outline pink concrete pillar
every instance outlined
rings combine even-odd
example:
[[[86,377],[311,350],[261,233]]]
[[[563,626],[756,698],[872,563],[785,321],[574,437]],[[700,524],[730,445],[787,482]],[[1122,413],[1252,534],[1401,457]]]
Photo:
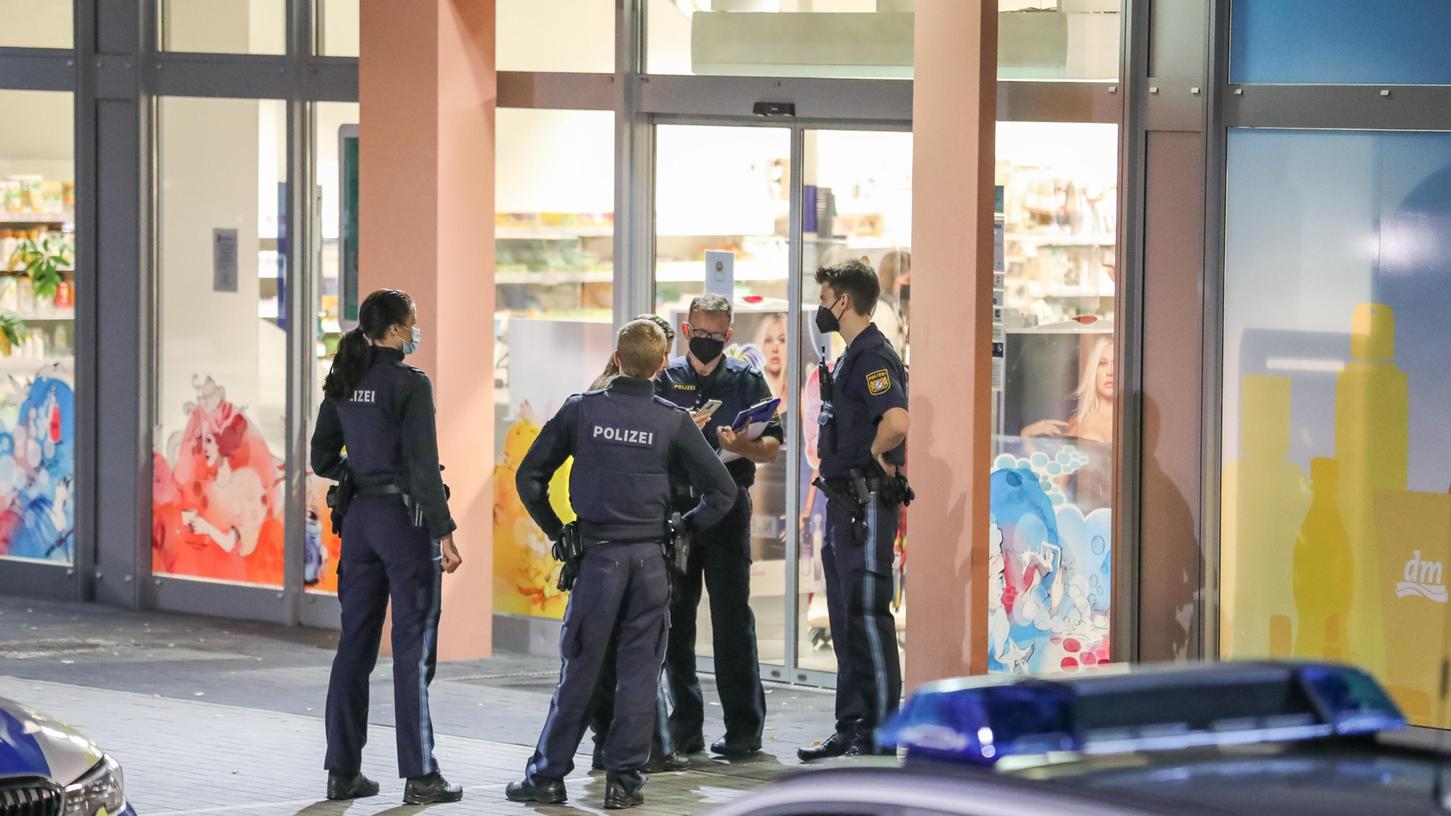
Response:
[[[986,671],[988,496],[991,403],[990,366],[995,141],[997,4],[994,0],[919,0],[916,6],[915,35],[913,218],[912,374],[909,467],[918,496],[909,513],[907,687],[932,679]]]
[[[361,4],[360,120],[360,291],[391,287],[409,291],[416,299],[425,342],[412,362],[429,373],[434,382],[441,453],[453,493],[451,508],[460,528],[455,536],[466,564],[445,580],[439,652],[444,661],[485,657],[491,650],[492,584],[493,333],[494,291],[494,127],[496,103],[494,0],[368,0]]]

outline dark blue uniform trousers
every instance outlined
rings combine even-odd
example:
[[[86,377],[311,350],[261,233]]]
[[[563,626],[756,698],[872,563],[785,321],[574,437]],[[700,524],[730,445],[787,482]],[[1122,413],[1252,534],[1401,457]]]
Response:
[[[669,626],[667,569],[660,542],[622,544],[600,544],[587,548],[564,618],[560,641],[562,668],[544,728],[525,774],[533,781],[562,779],[572,771],[574,757],[589,723],[606,656],[612,641],[617,645],[614,714],[604,748],[605,767],[612,777],[635,777],[649,759],[652,732],[657,722],[656,690]]]
[[[696,669],[697,617],[703,586],[708,592],[712,629],[715,667],[727,738],[760,744],[767,710],[759,668],[755,620],[750,604],[751,532],[752,501],[748,492],[742,489],[732,510],[716,526],[695,537],[686,574],[671,610],[672,624],[667,652],[667,672],[675,705],[670,721],[671,736],[677,746],[703,740],[705,700]]]
[[[376,664],[384,618],[391,598],[396,737],[400,777],[418,777],[437,770],[427,688],[435,673],[437,628],[439,618],[441,567],[436,546],[425,529],[415,528],[399,496],[359,496],[353,500],[344,521],[339,572],[342,632],[331,674],[326,710],[327,750],[326,769],[349,774],[360,771],[362,750],[367,740],[369,677]]]
[[[851,509],[829,500],[827,538],[822,554],[833,646],[837,661],[836,713],[838,733],[871,738],[872,732],[898,710],[901,692],[901,670],[891,603],[893,595],[892,569],[899,510],[878,500],[868,506],[860,524],[854,522]]]

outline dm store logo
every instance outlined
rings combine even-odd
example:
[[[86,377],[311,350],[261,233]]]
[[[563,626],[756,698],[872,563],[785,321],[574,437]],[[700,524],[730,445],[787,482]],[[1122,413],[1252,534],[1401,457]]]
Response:
[[[1410,559],[1406,563],[1402,580],[1396,586],[1397,596],[1402,598],[1414,595],[1418,595],[1435,602],[1444,604],[1448,602],[1448,593],[1443,580],[1444,568],[1442,563],[1422,560],[1420,550],[1414,550]]]

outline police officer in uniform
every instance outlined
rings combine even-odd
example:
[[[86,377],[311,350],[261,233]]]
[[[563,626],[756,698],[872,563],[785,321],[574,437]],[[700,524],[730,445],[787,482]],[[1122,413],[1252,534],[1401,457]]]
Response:
[[[716,673],[726,729],[725,735],[710,746],[713,753],[729,758],[745,758],[760,751],[765,717],[765,696],[760,676],[754,615],[749,603],[752,501],[748,491],[754,483],[757,464],[768,464],[776,460],[785,436],[779,419],[771,419],[760,439],[752,440],[731,428],[738,413],[772,398],[763,374],[745,362],[724,357],[724,347],[733,334],[731,302],[719,295],[707,294],[693,299],[682,330],[689,343],[689,354],[672,361],[656,382],[658,394],[689,410],[712,446],[739,456],[727,464],[736,488],[732,509],[719,524],[695,536],[682,586],[671,607],[672,625],[665,664],[675,706],[669,723],[674,744],[682,753],[703,752],[704,696],[696,671],[696,621],[703,583],[709,594]],[[689,484],[675,484],[677,504],[694,500]],[[697,410],[711,399],[721,403],[712,415]]]
[[[606,650],[616,643],[617,680],[615,710],[604,751],[607,780],[605,808],[620,809],[639,805],[656,717],[656,688],[668,633],[669,570],[664,555],[670,504],[669,473],[673,465],[688,476],[701,498],[684,519],[688,532],[712,527],[732,506],[734,487],[730,476],[687,413],[654,395],[652,380],[665,364],[667,347],[663,332],[650,320],[633,320],[620,331],[615,353],[621,374],[606,390],[571,396],[542,430],[518,469],[516,482],[526,510],[551,540],[560,540],[565,527],[549,504],[548,481],[571,455],[570,497],[585,548],[561,631],[561,672],[542,734],[522,780],[509,785],[505,794],[511,801],[556,804],[566,800],[564,783],[590,718]]]
[[[862,261],[852,260],[819,269],[815,278],[821,289],[816,325],[824,335],[839,331],[848,346],[833,368],[831,402],[823,406],[818,448],[828,501],[826,538],[822,553],[833,645],[838,665],[835,733],[828,739],[797,751],[802,761],[876,753],[873,731],[898,709],[901,690],[900,667],[891,602],[893,561],[900,499],[893,496],[898,470],[905,463],[905,441],[909,424],[905,371],[899,355],[870,319],[881,291],[875,272]]]
[[[324,385],[325,394],[311,443],[311,465],[317,475],[354,485],[343,520],[339,581],[342,632],[331,674],[326,708],[328,799],[343,800],[377,795],[379,786],[361,774],[361,753],[367,738],[369,676],[376,662],[384,619],[391,598],[396,734],[400,777],[406,778],[405,803],[424,804],[459,801],[463,791],[438,773],[427,692],[435,670],[441,575],[461,566],[439,461],[432,387],[427,376],[403,361],[417,349],[421,336],[413,300],[401,291],[383,290],[367,296],[359,311],[360,326],[344,336]]]

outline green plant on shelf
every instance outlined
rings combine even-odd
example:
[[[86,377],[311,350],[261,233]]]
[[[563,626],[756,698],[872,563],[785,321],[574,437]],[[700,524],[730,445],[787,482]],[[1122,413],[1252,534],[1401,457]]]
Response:
[[[25,323],[17,315],[10,313],[0,313],[0,355],[9,356],[13,350],[21,345],[24,337],[29,333]]]
[[[58,288],[64,279],[64,269],[70,266],[73,258],[73,249],[62,240],[46,238],[39,241],[28,239],[20,242],[11,262],[18,261],[23,275],[29,278],[35,295],[39,298],[48,300],[54,298]]]

